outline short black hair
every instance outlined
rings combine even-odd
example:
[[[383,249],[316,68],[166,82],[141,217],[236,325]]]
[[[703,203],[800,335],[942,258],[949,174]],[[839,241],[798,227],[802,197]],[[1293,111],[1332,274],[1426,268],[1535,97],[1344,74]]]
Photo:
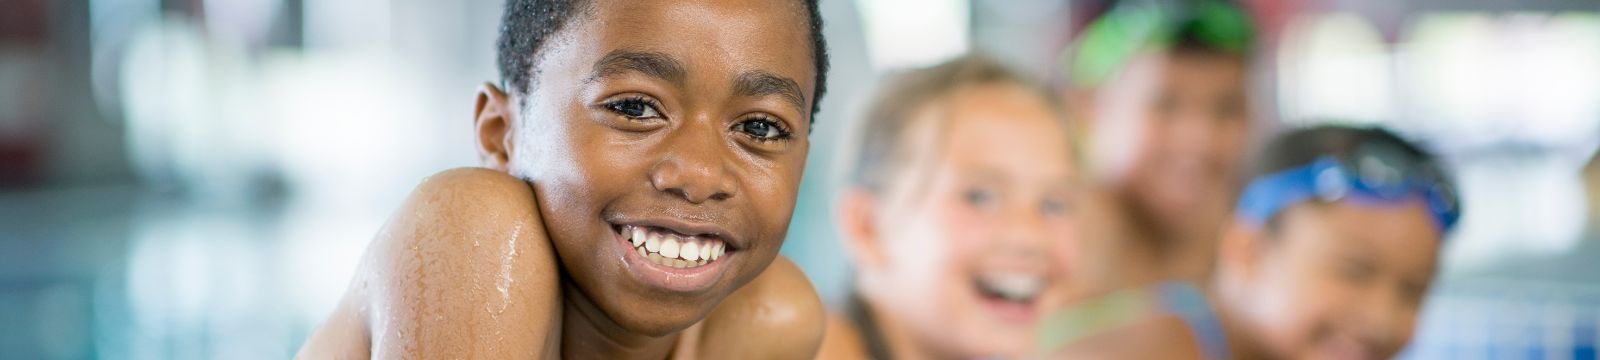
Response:
[[[581,15],[590,9],[593,0],[506,0],[497,45],[497,61],[501,85],[508,91],[525,95],[530,89],[537,71],[534,66],[538,59],[539,51],[549,38],[558,32],[577,15]],[[818,6],[818,0],[800,0],[805,5],[816,71],[812,110],[813,122],[826,88],[826,75],[829,68],[827,47],[823,32],[823,23]]]
[[[1342,125],[1318,125],[1302,129],[1294,130],[1276,137],[1266,144],[1256,165],[1250,173],[1251,179],[1267,176],[1286,170],[1310,164],[1326,156],[1342,157],[1351,155],[1363,144],[1377,144],[1402,151],[1405,156],[1429,162],[1437,162],[1436,156],[1390,131],[1380,127],[1361,127]]]

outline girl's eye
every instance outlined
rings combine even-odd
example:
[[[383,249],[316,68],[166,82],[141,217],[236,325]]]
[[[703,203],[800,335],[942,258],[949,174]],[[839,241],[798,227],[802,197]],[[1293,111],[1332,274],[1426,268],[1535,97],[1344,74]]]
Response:
[[[632,119],[639,119],[658,118],[662,117],[660,113],[652,102],[643,98],[627,98],[606,103],[604,107],[609,110],[616,113]]]
[[[1064,201],[1052,199],[1046,199],[1041,203],[1040,208],[1041,212],[1046,215],[1057,215],[1064,214],[1067,210],[1067,206]]]
[[[970,205],[981,208],[987,208],[994,200],[994,194],[986,189],[980,188],[972,188],[965,191],[962,198]]]
[[[779,140],[788,138],[790,134],[788,130],[784,129],[780,124],[772,120],[764,118],[757,118],[744,121],[736,125],[736,130],[744,133],[758,140],[764,141]]]

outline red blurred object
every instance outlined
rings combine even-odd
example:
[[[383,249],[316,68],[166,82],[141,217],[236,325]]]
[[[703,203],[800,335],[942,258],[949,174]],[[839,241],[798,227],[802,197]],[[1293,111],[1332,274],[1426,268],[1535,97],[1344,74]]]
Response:
[[[47,2],[43,0],[0,0],[0,29],[0,44],[32,46],[43,46],[47,31]]]
[[[0,188],[36,185],[42,180],[44,167],[45,123],[41,117],[43,102],[38,87],[47,67],[46,53],[49,3],[45,0],[0,0],[0,67],[0,73],[12,78],[0,79],[0,93],[11,98],[0,100]]]

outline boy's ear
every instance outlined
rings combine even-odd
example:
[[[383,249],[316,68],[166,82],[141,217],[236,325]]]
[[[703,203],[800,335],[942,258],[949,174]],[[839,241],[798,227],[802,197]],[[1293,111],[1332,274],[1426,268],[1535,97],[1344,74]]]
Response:
[[[858,267],[875,267],[884,263],[880,237],[876,216],[878,201],[875,195],[864,189],[852,186],[842,192],[836,214],[838,223],[843,233],[843,245]]]
[[[474,115],[474,126],[481,166],[507,172],[512,140],[510,126],[514,112],[512,107],[513,103],[509,97],[500,89],[493,84],[485,83],[480,88],[476,97]]]
[[[1230,220],[1224,225],[1219,243],[1217,265],[1219,269],[1218,273],[1223,276],[1233,276],[1242,277],[1241,280],[1248,280],[1257,277],[1260,271],[1262,257],[1266,250],[1266,239],[1263,230],[1257,227],[1247,225],[1237,221]]]

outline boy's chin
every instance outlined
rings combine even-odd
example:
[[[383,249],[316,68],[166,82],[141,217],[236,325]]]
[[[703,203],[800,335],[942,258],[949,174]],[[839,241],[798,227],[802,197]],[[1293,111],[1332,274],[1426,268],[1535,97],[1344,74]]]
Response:
[[[716,304],[720,303],[720,296],[717,300],[703,304],[687,304],[663,301],[655,301],[627,306],[624,314],[616,314],[612,315],[614,321],[630,332],[656,337],[670,335],[684,330],[698,323],[710,315]]]

